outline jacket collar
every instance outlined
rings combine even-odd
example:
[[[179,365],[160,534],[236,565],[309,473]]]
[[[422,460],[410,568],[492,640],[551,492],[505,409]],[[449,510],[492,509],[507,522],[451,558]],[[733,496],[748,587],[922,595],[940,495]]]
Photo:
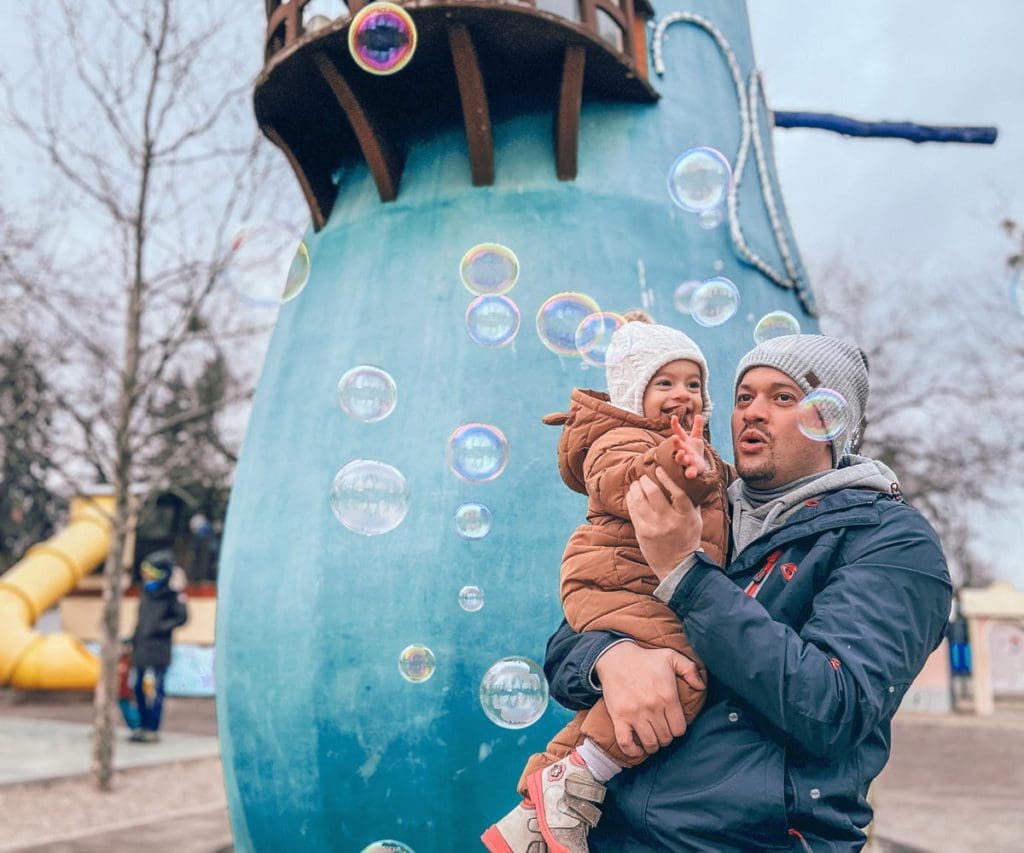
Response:
[[[890,499],[879,492],[861,489],[844,489],[821,496],[817,501],[811,501],[791,516],[786,524],[767,535],[754,540],[727,566],[727,575],[743,574],[762,562],[772,551],[783,548],[796,541],[809,536],[817,536],[826,531],[835,529],[873,526],[879,524],[880,514],[877,502]]]

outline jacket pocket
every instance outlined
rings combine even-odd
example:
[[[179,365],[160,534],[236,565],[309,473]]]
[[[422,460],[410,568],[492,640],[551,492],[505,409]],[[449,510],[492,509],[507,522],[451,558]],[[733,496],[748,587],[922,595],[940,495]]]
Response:
[[[659,842],[659,849],[673,850],[682,847],[681,839],[697,838],[719,843],[721,848],[749,849],[753,843],[760,849],[790,849],[792,840],[787,834],[788,826],[785,804],[785,755],[782,747],[746,724],[742,711],[723,704],[700,716],[693,726],[709,729],[701,732],[692,731],[684,749],[660,762],[648,802],[646,817],[646,828]]]

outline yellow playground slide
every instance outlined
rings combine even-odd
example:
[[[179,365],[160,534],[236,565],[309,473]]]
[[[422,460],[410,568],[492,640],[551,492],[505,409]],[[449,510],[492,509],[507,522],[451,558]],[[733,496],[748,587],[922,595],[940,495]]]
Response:
[[[79,580],[102,563],[111,547],[114,496],[76,497],[71,501],[69,524],[49,539],[30,548],[24,558],[0,577],[0,684],[22,689],[93,689],[99,673],[99,661],[77,638],[65,633],[43,635],[31,629],[39,616],[75,588]]]

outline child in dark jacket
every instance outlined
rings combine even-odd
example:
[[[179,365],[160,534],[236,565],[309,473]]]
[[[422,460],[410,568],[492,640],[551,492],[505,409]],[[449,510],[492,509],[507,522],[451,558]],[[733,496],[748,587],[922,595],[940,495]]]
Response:
[[[587,522],[576,529],[567,545],[562,562],[561,595],[566,619],[576,632],[606,630],[623,634],[647,648],[668,648],[697,661],[678,619],[653,593],[659,583],[642,556],[625,502],[630,485],[659,466],[681,487],[703,516],[703,548],[713,560],[723,563],[728,540],[728,503],[725,491],[732,473],[706,441],[703,422],[710,412],[706,361],[697,344],[679,330],[654,324],[639,311],[613,335],[606,366],[610,394],[574,389],[568,413],[545,417],[545,423],[564,425],[559,447],[559,468],[567,486],[588,496]],[[545,752],[531,757],[518,784],[525,801],[485,833],[482,840],[491,852],[532,853],[533,846],[546,843],[548,851],[579,853],[587,850],[587,832],[597,822],[604,783],[622,770],[644,760],[624,754],[603,701],[579,713],[549,744]],[[686,724],[692,721],[704,703],[705,691],[680,679],[677,686]],[[679,454],[679,444],[686,444],[688,453]]]
[[[168,551],[158,551],[147,556],[141,566],[143,590],[140,600],[137,624],[132,640],[135,681],[134,690],[140,716],[140,727],[131,738],[143,742],[157,742],[164,697],[164,682],[171,658],[171,638],[173,630],[187,621],[188,615],[184,597],[170,587],[170,579],[175,566],[173,555]]]

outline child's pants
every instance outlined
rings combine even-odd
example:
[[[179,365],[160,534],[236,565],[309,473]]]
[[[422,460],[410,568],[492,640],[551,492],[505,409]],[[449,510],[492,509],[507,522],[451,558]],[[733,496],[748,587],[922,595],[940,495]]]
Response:
[[[159,728],[164,697],[164,684],[167,667],[148,667],[141,670],[136,669],[134,689],[139,712],[141,730],[156,732]],[[153,695],[148,697],[146,689],[146,673],[153,673]]]

